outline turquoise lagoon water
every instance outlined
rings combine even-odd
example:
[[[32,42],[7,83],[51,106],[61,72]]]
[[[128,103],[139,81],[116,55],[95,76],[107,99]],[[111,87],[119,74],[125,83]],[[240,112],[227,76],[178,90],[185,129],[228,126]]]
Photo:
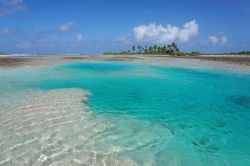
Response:
[[[39,68],[4,70],[0,71],[0,113],[1,117],[0,138],[0,165],[19,165],[23,164],[32,165],[62,165],[62,163],[72,165],[123,165],[202,166],[246,166],[250,164],[250,75],[223,71],[196,69],[172,68],[152,66],[134,63],[90,62],[86,63],[75,63],[49,67]],[[69,123],[62,125],[64,121]],[[20,130],[17,126],[22,126]]]

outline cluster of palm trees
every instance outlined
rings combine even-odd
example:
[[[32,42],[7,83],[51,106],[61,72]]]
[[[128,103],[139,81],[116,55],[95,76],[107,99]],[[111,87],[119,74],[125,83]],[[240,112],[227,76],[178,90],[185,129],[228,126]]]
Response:
[[[175,43],[171,43],[173,44],[170,44],[166,46],[160,46],[156,45],[152,46],[142,46],[140,45],[136,46],[132,46],[132,50],[130,52],[130,50],[127,52],[142,54],[164,54],[173,55],[180,52],[180,50],[176,44]]]
[[[250,55],[250,51],[240,51],[242,52],[238,52],[238,54],[243,55]]]

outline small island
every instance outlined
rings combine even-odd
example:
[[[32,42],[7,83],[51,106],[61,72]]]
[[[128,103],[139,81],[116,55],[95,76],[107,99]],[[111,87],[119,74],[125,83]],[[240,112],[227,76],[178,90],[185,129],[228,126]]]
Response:
[[[132,48],[126,51],[116,52],[105,52],[104,55],[159,55],[178,56],[195,56],[208,55],[206,56],[213,55],[241,55],[245,56],[246,55],[250,55],[250,51],[228,52],[230,53],[213,53],[215,54],[207,53],[202,53],[198,51],[185,52],[181,51],[177,44],[173,42],[173,43],[166,45],[149,45],[151,46],[145,45],[146,46],[140,45],[133,45]]]

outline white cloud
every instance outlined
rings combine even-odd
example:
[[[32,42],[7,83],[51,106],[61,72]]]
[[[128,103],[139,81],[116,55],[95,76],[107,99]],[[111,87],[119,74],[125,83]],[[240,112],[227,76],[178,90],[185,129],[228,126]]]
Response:
[[[71,31],[74,25],[74,23],[73,22],[69,22],[64,24],[63,24],[59,26],[59,31],[65,33]]]
[[[168,25],[164,26],[160,24],[161,25],[157,25],[154,23],[152,23],[148,25],[142,25],[138,26],[133,29],[134,33],[134,38],[138,41],[152,42],[161,43],[166,43],[176,41],[184,42],[183,43],[188,41],[193,37],[197,35],[199,30],[199,26],[195,20],[192,20],[192,21],[185,23],[182,28],[180,28],[176,26]]]
[[[27,9],[27,8],[23,0],[0,0],[0,16],[5,16],[10,15],[17,12],[24,11]]]
[[[210,35],[209,40],[212,45],[216,45],[219,41],[219,40],[217,36],[211,36]]]
[[[15,29],[7,28],[2,28],[4,29],[0,30],[0,34],[7,35],[11,34],[16,33],[16,30]]]
[[[81,42],[83,39],[83,35],[81,34],[77,34],[76,36],[76,40],[77,42]]]
[[[228,39],[226,36],[222,36],[221,39],[221,44],[223,45],[227,43]]]
[[[209,37],[209,41],[213,46],[214,44],[214,46],[218,44],[225,45],[228,41],[228,40],[227,36],[226,36],[222,34],[220,35],[213,35]]]
[[[7,34],[11,33],[11,30],[9,28],[5,28],[2,30],[2,34]]]

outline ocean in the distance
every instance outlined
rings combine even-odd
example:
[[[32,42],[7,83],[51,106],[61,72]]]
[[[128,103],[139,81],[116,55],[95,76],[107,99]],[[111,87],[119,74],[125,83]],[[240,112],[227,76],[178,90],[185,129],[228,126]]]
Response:
[[[74,63],[47,67],[18,69],[6,69],[0,70],[0,165],[109,165],[182,166],[250,166],[250,74],[212,70],[198,69],[172,68],[152,66],[135,63],[111,62],[87,62],[85,63]]]

